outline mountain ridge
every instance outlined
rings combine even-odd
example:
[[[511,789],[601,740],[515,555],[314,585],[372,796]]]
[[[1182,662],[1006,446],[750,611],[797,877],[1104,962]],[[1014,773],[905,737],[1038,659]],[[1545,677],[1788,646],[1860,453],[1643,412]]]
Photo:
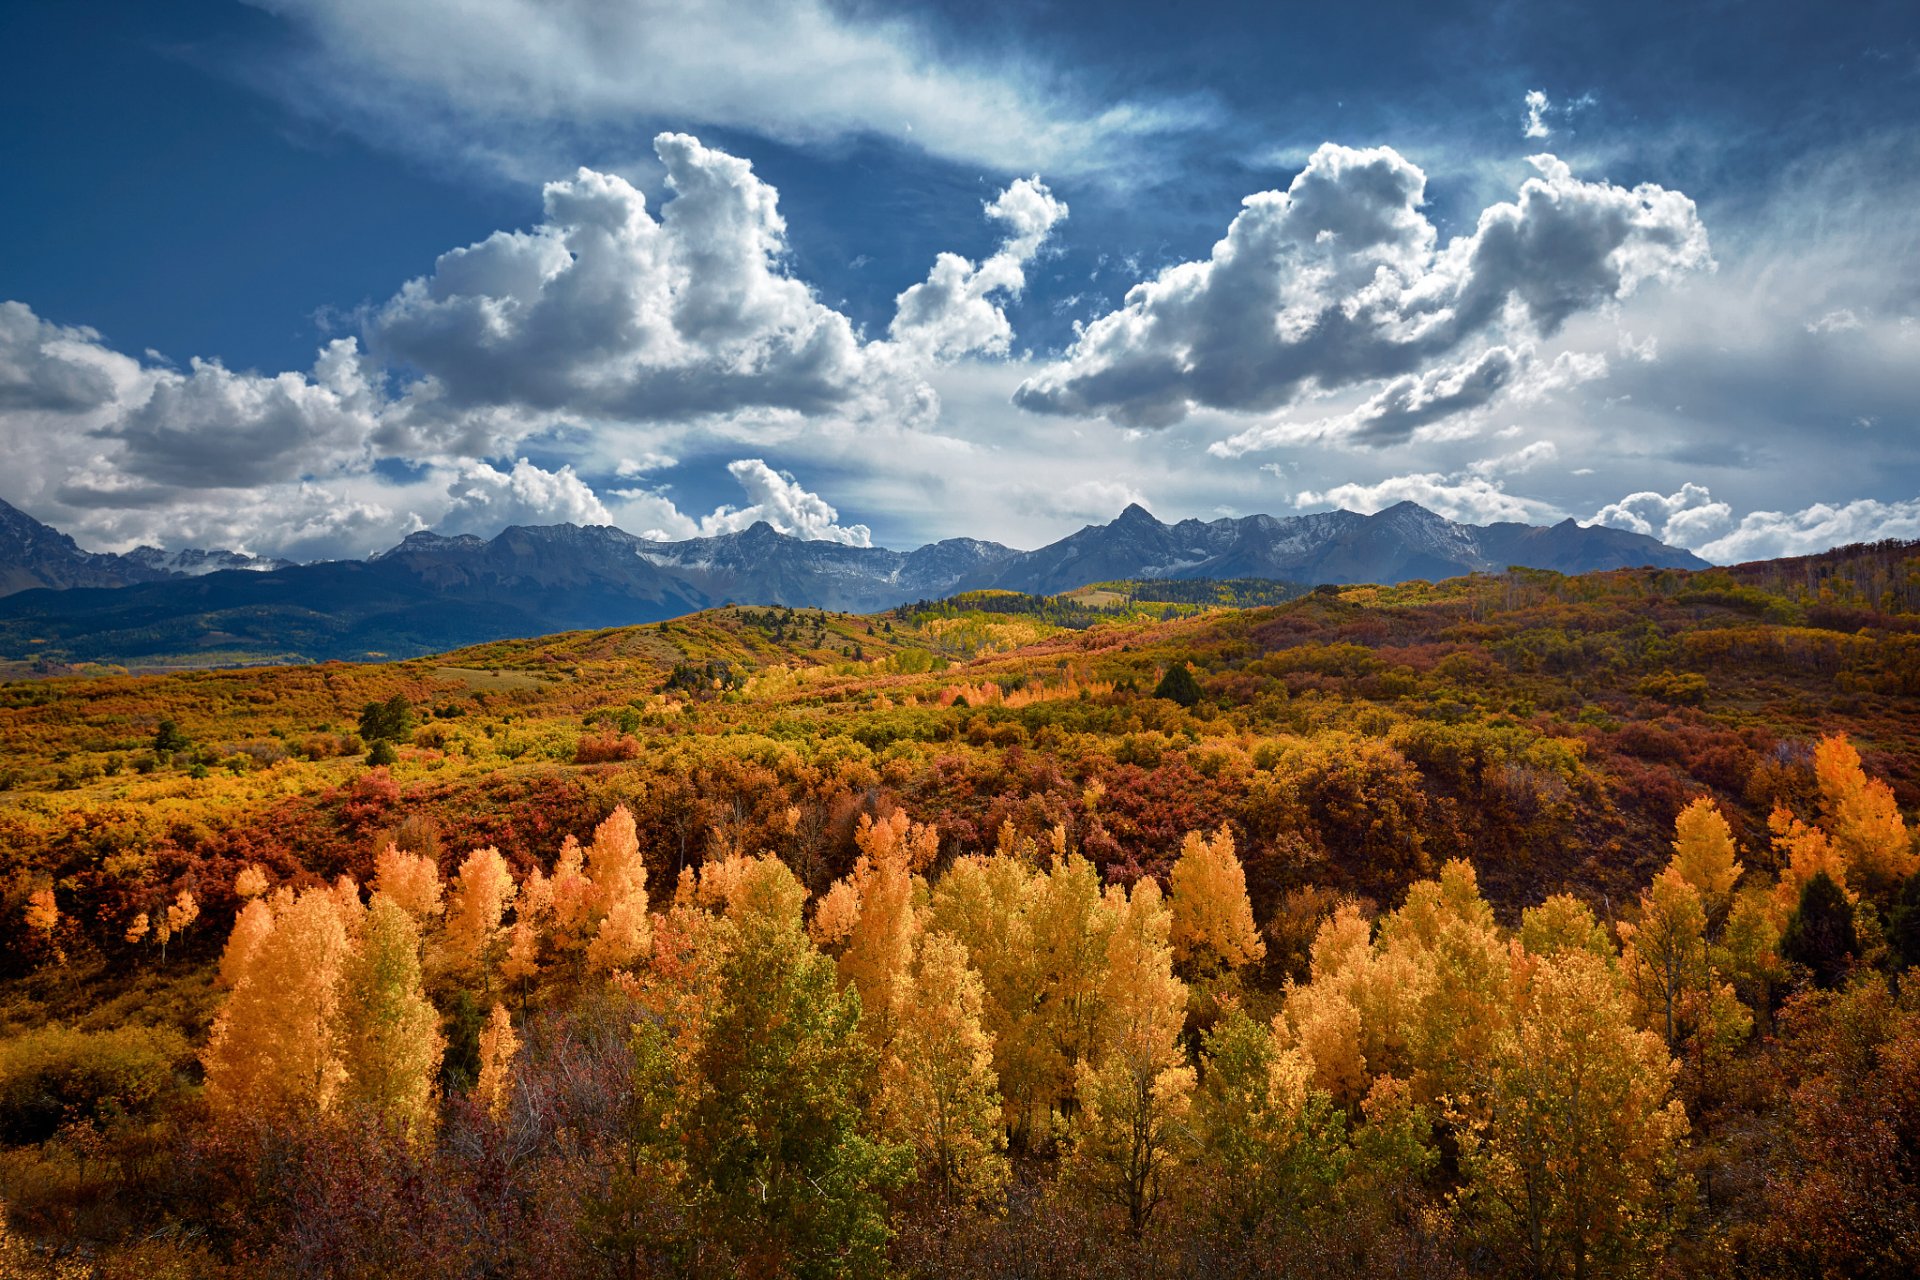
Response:
[[[1164,523],[1139,504],[1033,551],[977,539],[951,538],[906,551],[792,537],[762,521],[736,532],[673,542],[651,541],[610,525],[509,526],[493,538],[422,531],[369,558],[260,569],[252,558],[201,551],[183,559],[97,556],[27,516],[16,538],[0,544],[1,581],[35,576],[5,559],[15,542],[45,556],[52,571],[67,565],[65,582],[43,565],[31,587],[0,598],[0,658],[55,652],[71,660],[124,661],[151,655],[259,653],[320,659],[423,653],[489,640],[666,620],[727,602],[864,613],[981,588],[1052,596],[1095,582],[1129,579],[1263,578],[1309,585],[1436,579],[1521,565],[1570,573],[1645,565],[1689,569],[1710,567],[1694,554],[1627,531],[1577,525],[1461,524],[1409,502],[1369,515],[1340,511],[1284,517],[1257,515]]]

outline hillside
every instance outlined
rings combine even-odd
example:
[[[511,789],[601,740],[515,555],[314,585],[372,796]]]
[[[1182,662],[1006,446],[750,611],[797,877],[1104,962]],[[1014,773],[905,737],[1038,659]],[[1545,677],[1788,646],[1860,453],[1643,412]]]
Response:
[[[90,559],[66,541],[64,548],[94,569],[52,576],[46,557],[18,556],[22,582],[81,589],[20,591],[0,599],[0,659],[47,664],[111,663],[154,669],[246,663],[406,658],[481,641],[654,621],[728,603],[865,612],[985,588],[1051,596],[1102,581],[1260,579],[1297,585],[1436,579],[1521,565],[1566,572],[1632,567],[1705,568],[1695,555],[1643,536],[1604,527],[1459,524],[1408,502],[1370,516],[1346,512],[1284,518],[1261,516],[1163,524],[1139,506],[1032,552],[974,539],[949,539],[907,552],[791,537],[762,522],[738,532],[677,542],[648,541],[610,526],[510,527],[491,539],[420,532],[372,558],[248,572],[269,566],[195,553],[164,562],[154,554]],[[36,548],[62,538],[39,525]],[[0,539],[0,572],[11,563]]]
[[[1769,1191],[1812,1104],[1783,1086],[1826,1070],[1813,1050],[1864,1017],[1895,1047],[1917,1030],[1873,1001],[1903,944],[1901,866],[1917,857],[1908,815],[1920,801],[1920,616],[1867,603],[1886,554],[1868,547],[1758,585],[1758,574],[1641,569],[1568,576],[1542,570],[1277,595],[1271,582],[1110,582],[1054,598],[984,590],[870,614],[733,606],[649,624],[493,642],[406,661],[22,680],[0,685],[0,834],[9,918],[24,922],[0,970],[0,1076],[71,1097],[61,1122],[0,1086],[0,1178],[20,1229],[182,1274],[331,1273],[343,1256],[432,1276],[479,1216],[514,1274],[573,1273],[616,1241],[642,1241],[665,1275],[734,1229],[623,1197],[620,1159],[672,1183],[733,1120],[696,1102],[747,1053],[779,1099],[864,1099],[867,1024],[846,992],[914,1027],[916,1003],[887,1004],[869,973],[891,928],[923,957],[931,921],[972,945],[978,993],[958,1005],[1001,1082],[973,1112],[988,1200],[949,1203],[934,1172],[909,1189],[871,1172],[847,1195],[901,1271],[932,1276],[1006,1270],[1035,1230],[1106,1275],[1171,1274],[1222,1230],[1210,1200],[1181,1198],[1136,1239],[1127,1210],[1085,1166],[1093,1119],[1058,1109],[1104,1084],[1072,1073],[1099,1041],[1032,1058],[1020,1046],[1129,1006],[1122,965],[1147,965],[1169,1062],[1206,1065],[1190,1103],[1213,1126],[1257,1103],[1216,1097],[1241,1053],[1297,1071],[1328,1180],[1278,1192],[1221,1275],[1265,1275],[1265,1240],[1316,1251],[1329,1277],[1379,1273],[1413,1247],[1440,1251],[1407,1274],[1456,1278],[1480,1268],[1479,1211],[1449,1197],[1487,1171],[1443,1144],[1495,1121],[1444,1104],[1456,1075],[1516,1070],[1477,1038],[1536,1017],[1521,994],[1559,974],[1690,1120],[1658,1147],[1734,1190],[1715,1202],[1657,1169],[1642,1192],[1689,1214],[1664,1245],[1689,1275],[1731,1250],[1777,1262],[1772,1224],[1827,1211]],[[391,929],[432,1056],[410,1108],[433,1140],[381,1128],[367,1102],[297,1102],[287,1130],[233,1107],[234,1058],[215,1013],[279,1038],[321,960],[301,934],[258,944],[262,978],[249,979],[243,910],[259,929],[340,928],[363,949]],[[1718,1023],[1687,1012],[1668,1049],[1630,979],[1671,892],[1677,838],[1721,823],[1739,901],[1712,925]],[[1841,1007],[1782,938],[1806,912],[1809,857],[1857,887],[1856,990]],[[660,1150],[619,1146],[628,1089],[694,1126]],[[1191,940],[1196,876],[1226,893],[1218,962]],[[1207,1128],[1178,1150],[1210,1187],[1241,1186]],[[1313,1021],[1329,999],[1380,1044],[1360,1063]],[[811,1208],[766,1239],[785,1256],[817,1247]],[[1033,1033],[1002,1015],[1026,974],[1043,983]],[[1339,972],[1388,975],[1412,1004],[1347,991]],[[631,923],[569,941],[571,910]],[[1433,1245],[1399,1216],[1412,1204],[1449,1233]],[[1870,1071],[1849,1087],[1884,1099],[1899,1081]],[[776,976],[799,985],[753,1022]],[[1463,1023],[1440,999],[1455,990],[1479,1012]],[[801,1159],[852,1151],[809,1139]],[[1144,960],[1113,942],[1141,928]]]

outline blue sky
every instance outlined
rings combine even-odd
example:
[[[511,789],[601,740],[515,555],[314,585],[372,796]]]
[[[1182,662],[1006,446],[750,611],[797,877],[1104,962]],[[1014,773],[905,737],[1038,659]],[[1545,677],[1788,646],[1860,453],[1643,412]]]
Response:
[[[1920,17],[1911,4],[867,4],[572,0],[199,0],[158,5],[81,0],[0,10],[0,105],[8,122],[0,243],[0,495],[95,547],[223,545],[304,557],[367,554],[420,527],[476,531],[569,518],[680,538],[765,518],[794,533],[903,546],[960,533],[1032,546],[1140,500],[1164,518],[1383,506],[1410,497],[1460,519],[1601,520],[1732,560],[1920,532],[1920,136]]]

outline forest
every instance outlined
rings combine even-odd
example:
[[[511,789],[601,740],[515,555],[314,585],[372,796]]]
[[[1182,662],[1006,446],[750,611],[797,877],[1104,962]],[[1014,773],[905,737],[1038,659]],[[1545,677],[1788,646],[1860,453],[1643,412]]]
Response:
[[[44,672],[0,684],[0,1203],[0,1274],[55,1277],[1163,1277],[1907,1277],[1920,1263],[1920,774],[1920,545],[1882,544],[1736,570],[1514,571],[1434,582],[1267,592],[1252,584],[1114,584],[1049,600],[989,592],[864,616],[759,605],[401,661],[173,673]]]

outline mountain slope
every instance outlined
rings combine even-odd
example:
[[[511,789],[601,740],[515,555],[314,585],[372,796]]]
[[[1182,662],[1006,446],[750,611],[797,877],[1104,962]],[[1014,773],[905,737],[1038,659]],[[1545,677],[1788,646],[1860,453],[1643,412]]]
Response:
[[[1347,512],[1163,523],[1138,506],[1035,551],[1019,552],[992,542],[954,538],[909,552],[790,538],[763,522],[737,533],[664,544],[608,526],[513,526],[492,539],[421,532],[373,558],[256,572],[205,568],[246,559],[206,553],[161,558],[89,556],[51,529],[20,516],[1,564],[34,566],[15,575],[22,585],[66,590],[20,590],[0,601],[0,657],[55,656],[71,661],[231,661],[242,656],[319,660],[419,654],[490,640],[658,621],[726,602],[866,612],[983,587],[1053,595],[1098,581],[1133,579],[1261,578],[1300,583],[1400,582],[1412,578],[1438,579],[1521,564],[1570,572],[1643,565],[1702,568],[1699,558],[1636,534],[1577,526],[1463,525],[1406,502],[1371,516]]]
[[[1645,536],[1603,527],[1585,528],[1570,520],[1549,528],[1509,523],[1478,527],[1450,521],[1416,504],[1407,501],[1370,516],[1344,511],[1284,518],[1261,515],[1166,525],[1135,504],[1109,525],[1088,527],[1047,547],[1012,558],[986,585],[1041,594],[1061,592],[1090,581],[1126,578],[1201,578],[1264,577],[1307,583],[1396,583],[1416,578],[1441,579],[1473,572],[1496,572],[1515,565],[1572,573],[1643,565],[1695,569],[1709,567],[1700,557]]]
[[[168,552],[145,545],[123,555],[82,551],[72,539],[0,499],[0,597],[37,588],[108,588],[194,576],[226,569],[267,571],[289,567],[290,562],[250,556],[230,551],[189,548]]]

